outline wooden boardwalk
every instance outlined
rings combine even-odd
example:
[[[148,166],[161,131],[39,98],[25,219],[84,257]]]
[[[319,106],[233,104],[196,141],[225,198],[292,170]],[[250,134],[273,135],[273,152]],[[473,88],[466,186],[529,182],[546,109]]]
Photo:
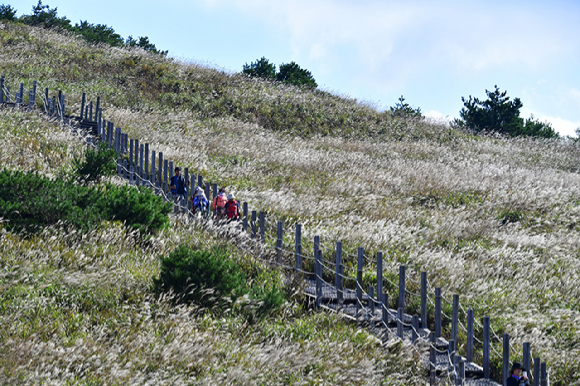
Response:
[[[451,302],[443,296],[439,287],[434,288],[434,300],[428,293],[430,285],[425,271],[421,273],[420,283],[421,291],[419,295],[409,292],[406,287],[406,270],[404,266],[399,267],[398,299],[390,302],[383,288],[383,268],[382,253],[378,252],[373,262],[377,275],[376,286],[369,286],[368,291],[363,289],[363,267],[366,257],[363,248],[358,249],[356,278],[348,277],[343,274],[342,243],[337,241],[335,251],[336,262],[323,261],[319,236],[314,237],[314,248],[311,253],[303,252],[301,240],[301,224],[295,224],[295,251],[285,251],[283,244],[283,223],[277,222],[277,235],[274,252],[277,256],[277,260],[269,262],[294,273],[302,273],[304,278],[304,295],[312,299],[317,308],[334,312],[365,327],[374,333],[384,342],[391,339],[400,339],[408,342],[420,355],[421,360],[428,372],[427,381],[431,384],[448,383],[460,385],[500,385],[490,378],[490,359],[492,354],[499,355],[503,362],[503,384],[510,367],[510,352],[516,350],[510,345],[508,333],[499,338],[493,330],[488,317],[483,317],[481,324],[476,321],[472,310],[464,311],[459,304],[459,295],[454,294]],[[92,101],[88,103],[83,92],[79,116],[65,115],[65,95],[60,91],[54,97],[49,98],[49,90],[45,89],[42,96],[43,112],[47,117],[60,119],[62,123],[70,126],[73,131],[80,131],[87,134],[88,146],[96,146],[97,142],[105,142],[119,153],[118,174],[130,184],[150,187],[167,201],[172,201],[168,186],[168,178],[173,169],[173,163],[149,148],[149,144],[140,144],[138,139],[131,139],[111,122],[104,119],[99,97],[94,105]],[[266,212],[249,211],[247,202],[242,204],[243,212],[242,220],[236,231],[261,248],[265,248]],[[26,103],[24,97],[24,85],[20,84],[19,92],[10,96],[4,77],[0,77],[0,107],[10,107],[33,110],[36,104],[36,80],[29,91]],[[538,358],[530,358],[530,343],[524,343],[522,352],[523,364],[527,369],[533,368],[533,386],[548,385],[547,365]],[[217,184],[205,183],[202,176],[189,175],[188,168],[184,168],[184,178],[194,186],[203,187],[208,198],[217,196]],[[405,313],[405,308],[411,296],[419,296],[421,310],[418,316]],[[458,355],[458,332],[461,327],[466,333],[465,356]],[[481,344],[483,365],[473,363],[474,340]],[[442,336],[442,317],[447,317],[451,323],[451,334],[446,338]],[[323,269],[334,271],[334,284],[323,280]],[[314,272],[305,272],[303,262],[306,258],[314,262]],[[293,265],[282,264],[282,256],[293,255],[295,261]],[[442,310],[443,301],[452,306],[452,315],[448,316]],[[191,205],[187,196],[181,205],[184,212],[188,212]],[[498,353],[492,345],[492,340],[503,345],[503,354]],[[428,303],[433,306],[432,321],[428,323]],[[357,290],[343,287],[346,281],[355,284]],[[399,307],[393,310],[385,304],[396,303]],[[481,331],[480,340],[475,334],[476,327]]]

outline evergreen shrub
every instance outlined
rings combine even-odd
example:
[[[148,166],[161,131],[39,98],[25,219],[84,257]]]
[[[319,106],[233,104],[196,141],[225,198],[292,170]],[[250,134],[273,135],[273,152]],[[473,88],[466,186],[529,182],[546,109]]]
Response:
[[[155,289],[159,292],[172,290],[176,293],[181,295],[180,299],[187,302],[192,302],[205,307],[223,306],[246,295],[251,302],[240,308],[241,312],[252,319],[256,316],[262,317],[276,310],[284,303],[285,293],[274,285],[263,284],[250,287],[247,283],[247,276],[242,267],[231,259],[227,251],[223,248],[215,247],[209,250],[194,250],[184,245],[180,245],[167,256],[160,256],[161,268],[159,278],[154,280]]]
[[[172,206],[144,188],[139,190],[125,186],[106,185],[89,187],[77,184],[71,181],[52,179],[34,172],[10,171],[6,169],[0,172],[0,217],[8,220],[7,229],[35,233],[43,227],[54,225],[60,221],[81,231],[87,231],[99,225],[102,221],[115,220],[126,221],[128,225],[145,233],[155,232],[166,226],[169,220],[167,215],[171,212]]]

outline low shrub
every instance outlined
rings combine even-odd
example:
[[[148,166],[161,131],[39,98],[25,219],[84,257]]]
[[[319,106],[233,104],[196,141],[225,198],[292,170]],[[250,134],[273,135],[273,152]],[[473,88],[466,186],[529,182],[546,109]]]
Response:
[[[285,302],[285,293],[273,283],[261,283],[248,286],[246,273],[242,267],[232,260],[225,249],[216,247],[209,250],[193,250],[184,245],[180,245],[167,256],[160,256],[161,268],[159,278],[154,280],[154,287],[157,292],[167,291],[171,290],[180,295],[179,300],[187,302],[193,302],[204,307],[212,307],[217,310],[221,306],[232,303],[246,295],[247,301],[239,302],[234,309],[242,313],[250,320],[265,316],[278,309]]]
[[[115,186],[111,184],[89,187],[58,179],[51,179],[37,173],[3,170],[0,174],[0,217],[8,220],[7,229],[31,233],[37,232],[43,227],[53,225],[62,222],[84,232],[107,220],[119,220],[144,233],[156,232],[165,226],[169,220],[167,215],[172,211],[171,204],[164,203],[161,197],[156,196],[143,187],[139,190],[125,186]]]
[[[246,276],[234,262],[230,259],[224,249],[216,248],[209,250],[200,250],[194,251],[184,245],[180,245],[166,257],[161,257],[161,269],[159,279],[154,279],[154,285],[158,291],[168,290],[172,289],[175,293],[182,294],[185,301],[191,301],[206,307],[210,307],[224,302],[230,297],[234,299],[247,293],[246,282]]]
[[[78,182],[86,185],[92,182],[98,183],[104,176],[111,176],[115,174],[117,169],[116,160],[117,154],[115,150],[107,145],[105,142],[100,142],[97,148],[95,149],[90,148],[85,152],[84,157],[74,157],[72,162],[73,166],[73,173],[74,177]]]

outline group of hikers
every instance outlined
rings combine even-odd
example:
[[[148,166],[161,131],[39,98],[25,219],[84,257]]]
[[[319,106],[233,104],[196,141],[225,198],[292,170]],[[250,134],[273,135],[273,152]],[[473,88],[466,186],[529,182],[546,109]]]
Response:
[[[226,220],[229,221],[240,220],[239,202],[235,200],[235,197],[233,193],[228,194],[226,199],[226,194],[224,189],[220,188],[217,196],[213,199],[212,206],[214,219],[220,221]],[[171,177],[169,187],[173,196],[174,204],[174,213],[184,212],[188,209],[183,204],[188,193],[188,182],[181,176],[179,166],[174,169],[175,175]],[[203,218],[208,218],[210,214],[210,209],[209,202],[202,188],[198,186],[195,190],[195,192],[191,198],[192,202],[192,213],[200,213]]]

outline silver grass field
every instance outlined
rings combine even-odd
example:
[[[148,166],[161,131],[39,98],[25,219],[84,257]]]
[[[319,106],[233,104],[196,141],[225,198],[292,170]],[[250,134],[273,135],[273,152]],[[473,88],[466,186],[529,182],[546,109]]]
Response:
[[[104,102],[103,116],[174,163],[226,188],[254,209],[267,211],[269,221],[285,220],[284,249],[293,251],[293,225],[302,223],[306,249],[315,235],[320,235],[326,259],[331,260],[335,241],[345,242],[347,274],[354,275],[356,247],[365,247],[367,277],[372,277],[374,252],[385,252],[385,276],[394,275],[401,263],[407,265],[411,280],[417,280],[419,271],[427,271],[431,287],[442,287],[446,298],[459,293],[463,308],[474,308],[477,320],[489,315],[495,332],[509,332],[513,346],[520,353],[523,341],[531,342],[533,354],[549,364],[552,385],[576,384],[580,367],[580,177],[579,173],[580,147],[569,139],[541,140],[474,135],[428,121],[396,119],[378,112],[370,105],[323,92],[316,93],[255,80],[200,64],[167,59],[141,51],[89,45],[73,36],[9,23],[0,24],[0,73],[12,84],[39,82],[39,89],[64,90],[67,96],[67,113],[78,114],[82,91],[93,101],[99,94]],[[153,278],[159,273],[158,256],[167,254],[180,243],[204,248],[227,243],[202,225],[172,218],[171,226],[144,243],[124,225],[113,221],[84,236],[70,235],[62,228],[51,228],[31,238],[0,229],[0,383],[61,385],[170,384],[313,385],[424,384],[426,379],[415,349],[393,339],[383,346],[376,337],[335,315],[316,312],[304,306],[299,295],[291,296],[278,314],[250,326],[236,315],[217,316],[209,310],[174,304],[171,294],[159,297],[151,292]],[[82,139],[64,126],[37,113],[0,109],[0,167],[15,170],[32,170],[57,178],[85,148]],[[270,123],[285,122],[271,111],[253,112],[253,105],[311,109],[325,120],[342,123],[305,134]],[[243,114],[224,114],[212,100],[226,97],[236,102]],[[182,84],[212,84],[199,98]],[[232,258],[244,261],[254,257],[230,244]],[[150,87],[146,79],[160,79],[159,90]],[[275,229],[271,229],[267,242],[274,244]],[[268,122],[254,117],[269,116]]]

